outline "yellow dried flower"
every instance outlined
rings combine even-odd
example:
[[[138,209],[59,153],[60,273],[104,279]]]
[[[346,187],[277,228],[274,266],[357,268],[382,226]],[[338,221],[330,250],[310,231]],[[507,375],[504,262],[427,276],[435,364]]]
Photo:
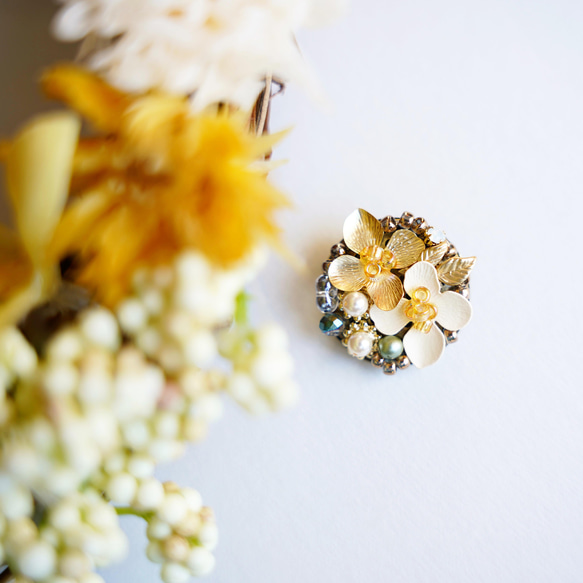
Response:
[[[80,259],[76,280],[92,290],[106,305],[115,305],[126,292],[133,272],[141,267],[166,263],[184,248],[198,248],[212,261],[225,268],[243,258],[262,242],[277,242],[278,230],[273,221],[273,211],[287,204],[285,197],[265,180],[265,172],[255,165],[281,136],[258,137],[247,132],[247,119],[240,114],[191,113],[187,99],[163,94],[132,96],[122,94],[85,70],[71,66],[60,66],[48,72],[42,81],[48,95],[60,99],[81,113],[107,135],[81,140],[75,161],[71,193],[73,198],[57,230],[52,252],[59,258],[72,253]]]
[[[76,115],[68,113],[42,115],[24,127],[12,142],[4,142],[0,148],[1,158],[6,167],[7,190],[14,214],[15,231],[0,225],[0,327],[15,323],[31,309],[46,299],[52,293],[59,279],[58,265],[48,255],[47,248],[60,217],[67,198],[74,154],[79,134],[80,122]]]

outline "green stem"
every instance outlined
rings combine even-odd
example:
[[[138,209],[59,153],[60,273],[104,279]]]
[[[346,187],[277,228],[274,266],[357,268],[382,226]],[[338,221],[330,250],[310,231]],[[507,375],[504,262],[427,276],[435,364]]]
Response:
[[[235,323],[239,326],[247,326],[249,319],[249,304],[251,297],[245,290],[242,290],[236,298],[236,307],[234,317]]]
[[[147,521],[151,520],[152,512],[143,511],[139,511],[134,509],[130,507],[115,507],[116,513],[120,516],[130,515],[139,517]]]

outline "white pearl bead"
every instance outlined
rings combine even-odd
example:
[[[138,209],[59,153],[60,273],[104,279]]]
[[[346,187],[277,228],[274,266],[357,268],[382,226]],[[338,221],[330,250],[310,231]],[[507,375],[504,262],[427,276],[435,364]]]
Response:
[[[347,347],[349,354],[359,359],[363,359],[371,352],[373,345],[373,335],[367,332],[357,332],[349,338]]]
[[[357,318],[365,314],[369,306],[368,298],[361,292],[351,292],[344,297],[342,304],[344,311],[349,316]]]

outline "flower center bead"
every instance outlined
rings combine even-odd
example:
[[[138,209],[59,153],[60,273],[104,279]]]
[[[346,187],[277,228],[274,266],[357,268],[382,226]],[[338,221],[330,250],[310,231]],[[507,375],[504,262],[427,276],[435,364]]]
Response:
[[[361,261],[363,264],[365,273],[369,278],[374,278],[380,275],[385,270],[390,270],[394,261],[394,254],[389,250],[376,245],[372,245],[365,248],[361,253]]]
[[[414,328],[426,334],[430,331],[437,314],[437,307],[429,301],[431,296],[430,292],[426,287],[421,287],[414,290],[411,294],[411,299],[405,307],[405,314],[413,323]]]

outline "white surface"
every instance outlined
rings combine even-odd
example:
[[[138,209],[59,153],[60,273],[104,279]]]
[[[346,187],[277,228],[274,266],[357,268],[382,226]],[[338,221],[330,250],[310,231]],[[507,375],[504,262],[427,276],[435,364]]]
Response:
[[[292,90],[274,102],[274,128],[295,124],[295,130],[276,154],[292,162],[275,177],[295,199],[296,210],[282,218],[290,244],[309,261],[309,276],[301,277],[275,258],[264,275],[257,313],[284,323],[291,337],[304,399],[294,412],[256,420],[231,405],[206,441],[160,475],[197,487],[217,513],[221,534],[217,568],[208,583],[578,583],[583,580],[583,383],[581,379],[582,293],[581,256],[583,128],[583,3],[574,0],[412,1],[355,0],[350,17],[334,29],[304,36],[301,47],[316,65],[336,108],[328,117]],[[444,228],[462,253],[479,257],[472,283],[473,321],[435,367],[386,378],[371,366],[350,359],[336,342],[319,334],[312,284],[331,245],[340,239],[343,219],[358,205],[378,215],[409,210]],[[31,98],[33,70],[67,50],[47,44],[43,26],[51,8],[40,0],[0,0],[0,38],[3,93],[2,130],[10,130],[38,105]],[[128,518],[132,542],[132,560],[105,573],[108,583],[157,581],[157,568],[143,557],[142,524]],[[11,58],[18,52],[24,65],[17,68]]]

